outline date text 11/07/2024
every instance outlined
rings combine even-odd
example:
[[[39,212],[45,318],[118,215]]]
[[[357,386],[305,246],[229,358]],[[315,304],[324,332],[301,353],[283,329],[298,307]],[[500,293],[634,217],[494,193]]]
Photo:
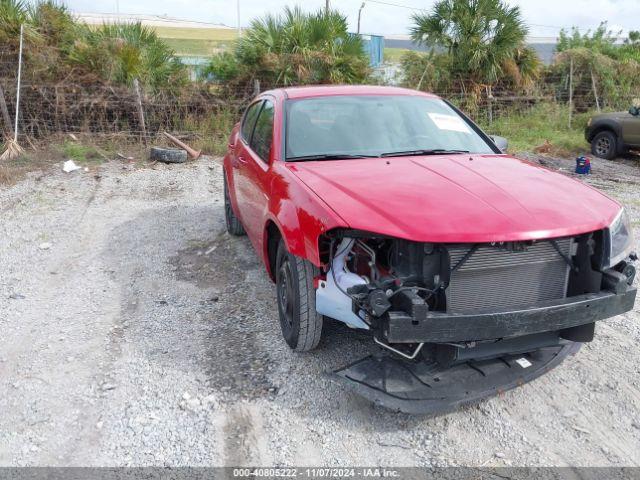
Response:
[[[233,469],[233,477],[266,477],[271,478],[273,477],[308,478],[396,478],[400,477],[400,473],[397,469],[383,468],[323,468],[237,468]]]

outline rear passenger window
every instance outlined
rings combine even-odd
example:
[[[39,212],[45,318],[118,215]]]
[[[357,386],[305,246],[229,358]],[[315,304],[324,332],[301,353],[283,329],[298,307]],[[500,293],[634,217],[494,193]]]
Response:
[[[263,101],[261,100],[248,107],[248,108],[244,116],[241,131],[242,138],[247,142],[250,142],[255,123],[261,108]]]
[[[258,117],[250,144],[251,147],[254,151],[263,161],[268,162],[270,153],[273,135],[274,107],[272,102],[266,100],[262,109]]]

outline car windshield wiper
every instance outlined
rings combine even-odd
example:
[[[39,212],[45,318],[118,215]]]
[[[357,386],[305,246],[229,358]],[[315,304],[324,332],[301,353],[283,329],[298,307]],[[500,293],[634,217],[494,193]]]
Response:
[[[316,154],[312,155],[289,157],[285,160],[290,161],[302,161],[325,160],[353,159],[368,158],[378,158],[378,155],[371,155],[349,154]]]
[[[381,157],[412,156],[417,156],[436,155],[443,154],[466,153],[470,152],[467,150],[445,149],[418,149],[414,150],[391,152],[383,153],[380,155]]]

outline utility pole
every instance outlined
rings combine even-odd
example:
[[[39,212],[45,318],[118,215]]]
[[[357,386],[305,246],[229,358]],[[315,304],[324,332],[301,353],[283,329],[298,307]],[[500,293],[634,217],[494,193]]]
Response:
[[[241,35],[241,29],[240,10],[240,0],[237,0],[237,29],[238,37],[242,36]]]
[[[330,9],[330,0],[325,0],[325,9],[326,13],[328,13]]]
[[[363,1],[358,13],[357,30],[357,34],[359,34],[360,33],[361,17],[362,10],[365,6],[365,2]]]

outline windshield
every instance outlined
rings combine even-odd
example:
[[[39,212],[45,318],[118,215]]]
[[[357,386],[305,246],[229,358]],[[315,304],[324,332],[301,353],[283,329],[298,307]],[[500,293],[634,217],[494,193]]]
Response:
[[[449,151],[459,151],[475,153],[495,153],[473,128],[444,101],[440,99],[415,96],[391,96],[331,96],[294,100],[287,102],[286,141],[286,160],[325,158],[325,159],[374,156],[391,156],[395,154],[445,153]]]

